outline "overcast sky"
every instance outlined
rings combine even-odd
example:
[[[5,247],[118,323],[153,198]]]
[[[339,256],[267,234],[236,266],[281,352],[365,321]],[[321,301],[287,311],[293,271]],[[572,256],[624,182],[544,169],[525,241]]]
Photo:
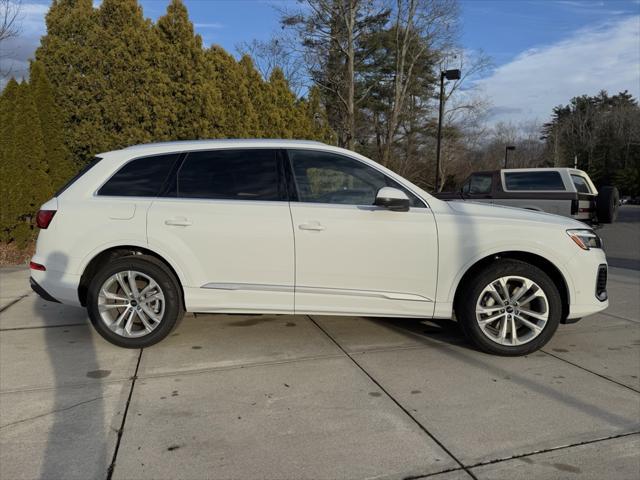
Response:
[[[640,94],[640,0],[461,0],[462,47],[469,51],[482,50],[493,59],[494,68],[477,81],[492,103],[490,122],[507,121],[546,121],[555,105],[567,103],[574,96],[585,94],[592,95],[603,89],[613,94],[627,89],[637,98]],[[272,6],[294,5],[285,0],[185,0],[196,29],[201,34],[206,45],[217,43],[233,53],[238,44],[255,38],[266,39],[278,28],[278,13]],[[23,0],[22,31],[20,38],[2,45],[3,70],[10,66],[17,77],[22,76],[45,28],[44,18],[50,2],[45,0]],[[168,0],[140,0],[145,15],[155,20],[164,13]]]

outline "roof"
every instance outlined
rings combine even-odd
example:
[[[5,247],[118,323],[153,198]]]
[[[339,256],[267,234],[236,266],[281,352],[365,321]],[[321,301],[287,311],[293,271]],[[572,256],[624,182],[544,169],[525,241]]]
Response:
[[[250,147],[252,146],[286,148],[309,145],[322,146],[326,146],[326,144],[317,141],[303,140],[275,139],[212,139],[208,140],[196,140],[174,141],[140,144],[127,147],[123,150],[132,150],[159,149],[163,148],[172,149],[188,149],[195,148],[200,149],[209,147],[214,148],[218,148],[222,146],[245,147]]]

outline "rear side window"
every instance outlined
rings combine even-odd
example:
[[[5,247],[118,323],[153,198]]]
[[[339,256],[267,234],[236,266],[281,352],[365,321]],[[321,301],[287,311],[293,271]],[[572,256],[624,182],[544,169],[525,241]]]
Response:
[[[286,194],[280,180],[280,165],[276,150],[250,149],[243,150],[219,150],[196,152],[189,153],[178,171],[175,189],[170,193],[182,198],[249,200],[271,201],[286,200]]]
[[[66,190],[74,183],[85,174],[102,159],[99,157],[95,157],[82,168],[70,179],[54,193],[53,197],[57,197],[60,195]]]
[[[579,175],[575,175],[571,175],[572,180],[577,192],[582,193],[592,193],[590,188],[585,178]]]
[[[559,172],[553,171],[545,171],[539,172],[532,171],[528,172],[504,172],[506,187],[507,190],[518,191],[534,191],[543,190],[564,191],[565,187]]]
[[[107,196],[122,196],[153,197],[158,196],[170,172],[172,167],[181,154],[169,154],[135,159],[127,163],[106,182],[98,191],[98,195]]]

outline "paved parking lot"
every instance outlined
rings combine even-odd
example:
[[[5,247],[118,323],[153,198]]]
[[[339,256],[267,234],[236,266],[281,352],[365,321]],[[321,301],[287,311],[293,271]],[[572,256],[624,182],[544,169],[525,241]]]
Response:
[[[414,320],[343,317],[204,315],[188,316],[170,338],[147,350],[126,350],[109,345],[90,329],[84,310],[44,302],[28,291],[28,271],[21,268],[0,270],[0,478],[89,479],[203,478],[234,479],[432,478],[439,480],[469,479],[590,478],[638,479],[640,470],[640,207],[624,206],[618,223],[601,230],[611,262],[609,289],[612,306],[605,312],[562,327],[543,351],[522,358],[502,358],[479,353],[468,346],[453,322],[419,322]]]

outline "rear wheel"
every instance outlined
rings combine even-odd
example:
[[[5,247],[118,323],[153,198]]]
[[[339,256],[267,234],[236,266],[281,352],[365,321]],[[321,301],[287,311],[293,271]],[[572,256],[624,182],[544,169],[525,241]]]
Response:
[[[90,318],[97,331],[107,340],[116,345],[127,348],[142,348],[155,344],[167,336],[181,319],[184,313],[180,291],[177,282],[170,271],[152,257],[137,255],[118,259],[104,266],[94,277],[89,285],[87,306]]]
[[[511,356],[524,355],[540,348],[547,343],[554,333],[560,321],[562,310],[561,297],[555,284],[543,271],[532,265],[516,260],[505,259],[496,261],[469,279],[461,286],[462,290],[456,303],[456,315],[467,338],[480,349],[489,353]]]

